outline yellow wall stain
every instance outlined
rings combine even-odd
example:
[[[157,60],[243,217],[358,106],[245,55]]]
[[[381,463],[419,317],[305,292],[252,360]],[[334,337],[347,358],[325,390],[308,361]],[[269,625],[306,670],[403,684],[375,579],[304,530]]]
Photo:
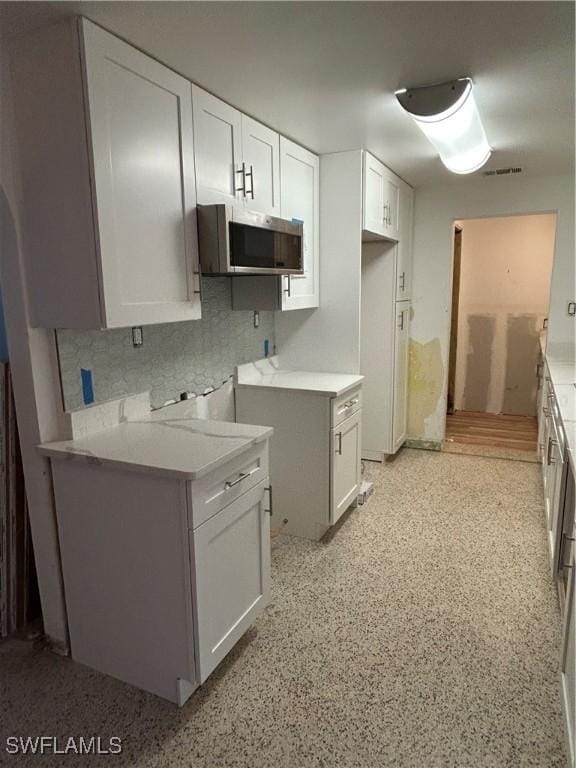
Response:
[[[426,439],[425,428],[425,420],[435,412],[442,390],[444,375],[444,366],[442,360],[440,340],[436,338],[423,344],[411,339],[409,345],[408,411],[408,435],[412,438]]]

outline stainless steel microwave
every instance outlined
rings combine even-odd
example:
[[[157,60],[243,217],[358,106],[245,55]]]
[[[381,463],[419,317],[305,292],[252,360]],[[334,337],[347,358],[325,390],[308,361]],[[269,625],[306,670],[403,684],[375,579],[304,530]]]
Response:
[[[201,269],[204,274],[229,275],[303,274],[303,222],[286,220],[224,204],[198,205],[198,232]]]

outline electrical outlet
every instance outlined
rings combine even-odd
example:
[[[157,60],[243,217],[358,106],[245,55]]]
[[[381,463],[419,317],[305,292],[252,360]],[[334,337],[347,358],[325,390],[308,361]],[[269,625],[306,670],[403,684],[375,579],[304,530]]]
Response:
[[[132,342],[134,347],[137,347],[143,345],[143,331],[142,327],[132,327]]]
[[[567,308],[567,312],[569,316],[576,316],[576,302],[574,301],[569,301],[568,304]]]

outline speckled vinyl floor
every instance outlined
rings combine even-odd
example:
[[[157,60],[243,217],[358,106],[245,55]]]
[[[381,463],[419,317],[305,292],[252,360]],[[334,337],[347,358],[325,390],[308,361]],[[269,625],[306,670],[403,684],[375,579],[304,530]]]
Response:
[[[273,548],[273,604],[199,692],[181,709],[43,650],[13,641],[0,646],[0,764],[48,766],[102,765],[279,768],[384,768],[500,768],[565,766],[558,675],[560,624],[556,599],[548,572],[539,470],[534,464],[405,449],[390,465],[370,465],[367,473],[377,486],[369,504],[352,512],[329,540],[318,544],[286,537]],[[118,757],[11,758],[3,752],[6,734],[121,736],[124,752]]]

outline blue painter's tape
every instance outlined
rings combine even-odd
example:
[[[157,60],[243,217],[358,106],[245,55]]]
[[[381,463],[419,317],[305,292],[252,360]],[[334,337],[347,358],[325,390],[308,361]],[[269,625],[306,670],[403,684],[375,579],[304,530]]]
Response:
[[[304,224],[304,221],[301,219],[292,217],[292,223],[295,224]]]
[[[91,405],[94,401],[94,392],[92,371],[89,369],[80,368],[81,375],[82,391],[83,397],[83,401],[85,405]]]
[[[264,341],[264,356],[267,357],[268,357],[269,353],[269,341],[270,340],[266,339]]]

